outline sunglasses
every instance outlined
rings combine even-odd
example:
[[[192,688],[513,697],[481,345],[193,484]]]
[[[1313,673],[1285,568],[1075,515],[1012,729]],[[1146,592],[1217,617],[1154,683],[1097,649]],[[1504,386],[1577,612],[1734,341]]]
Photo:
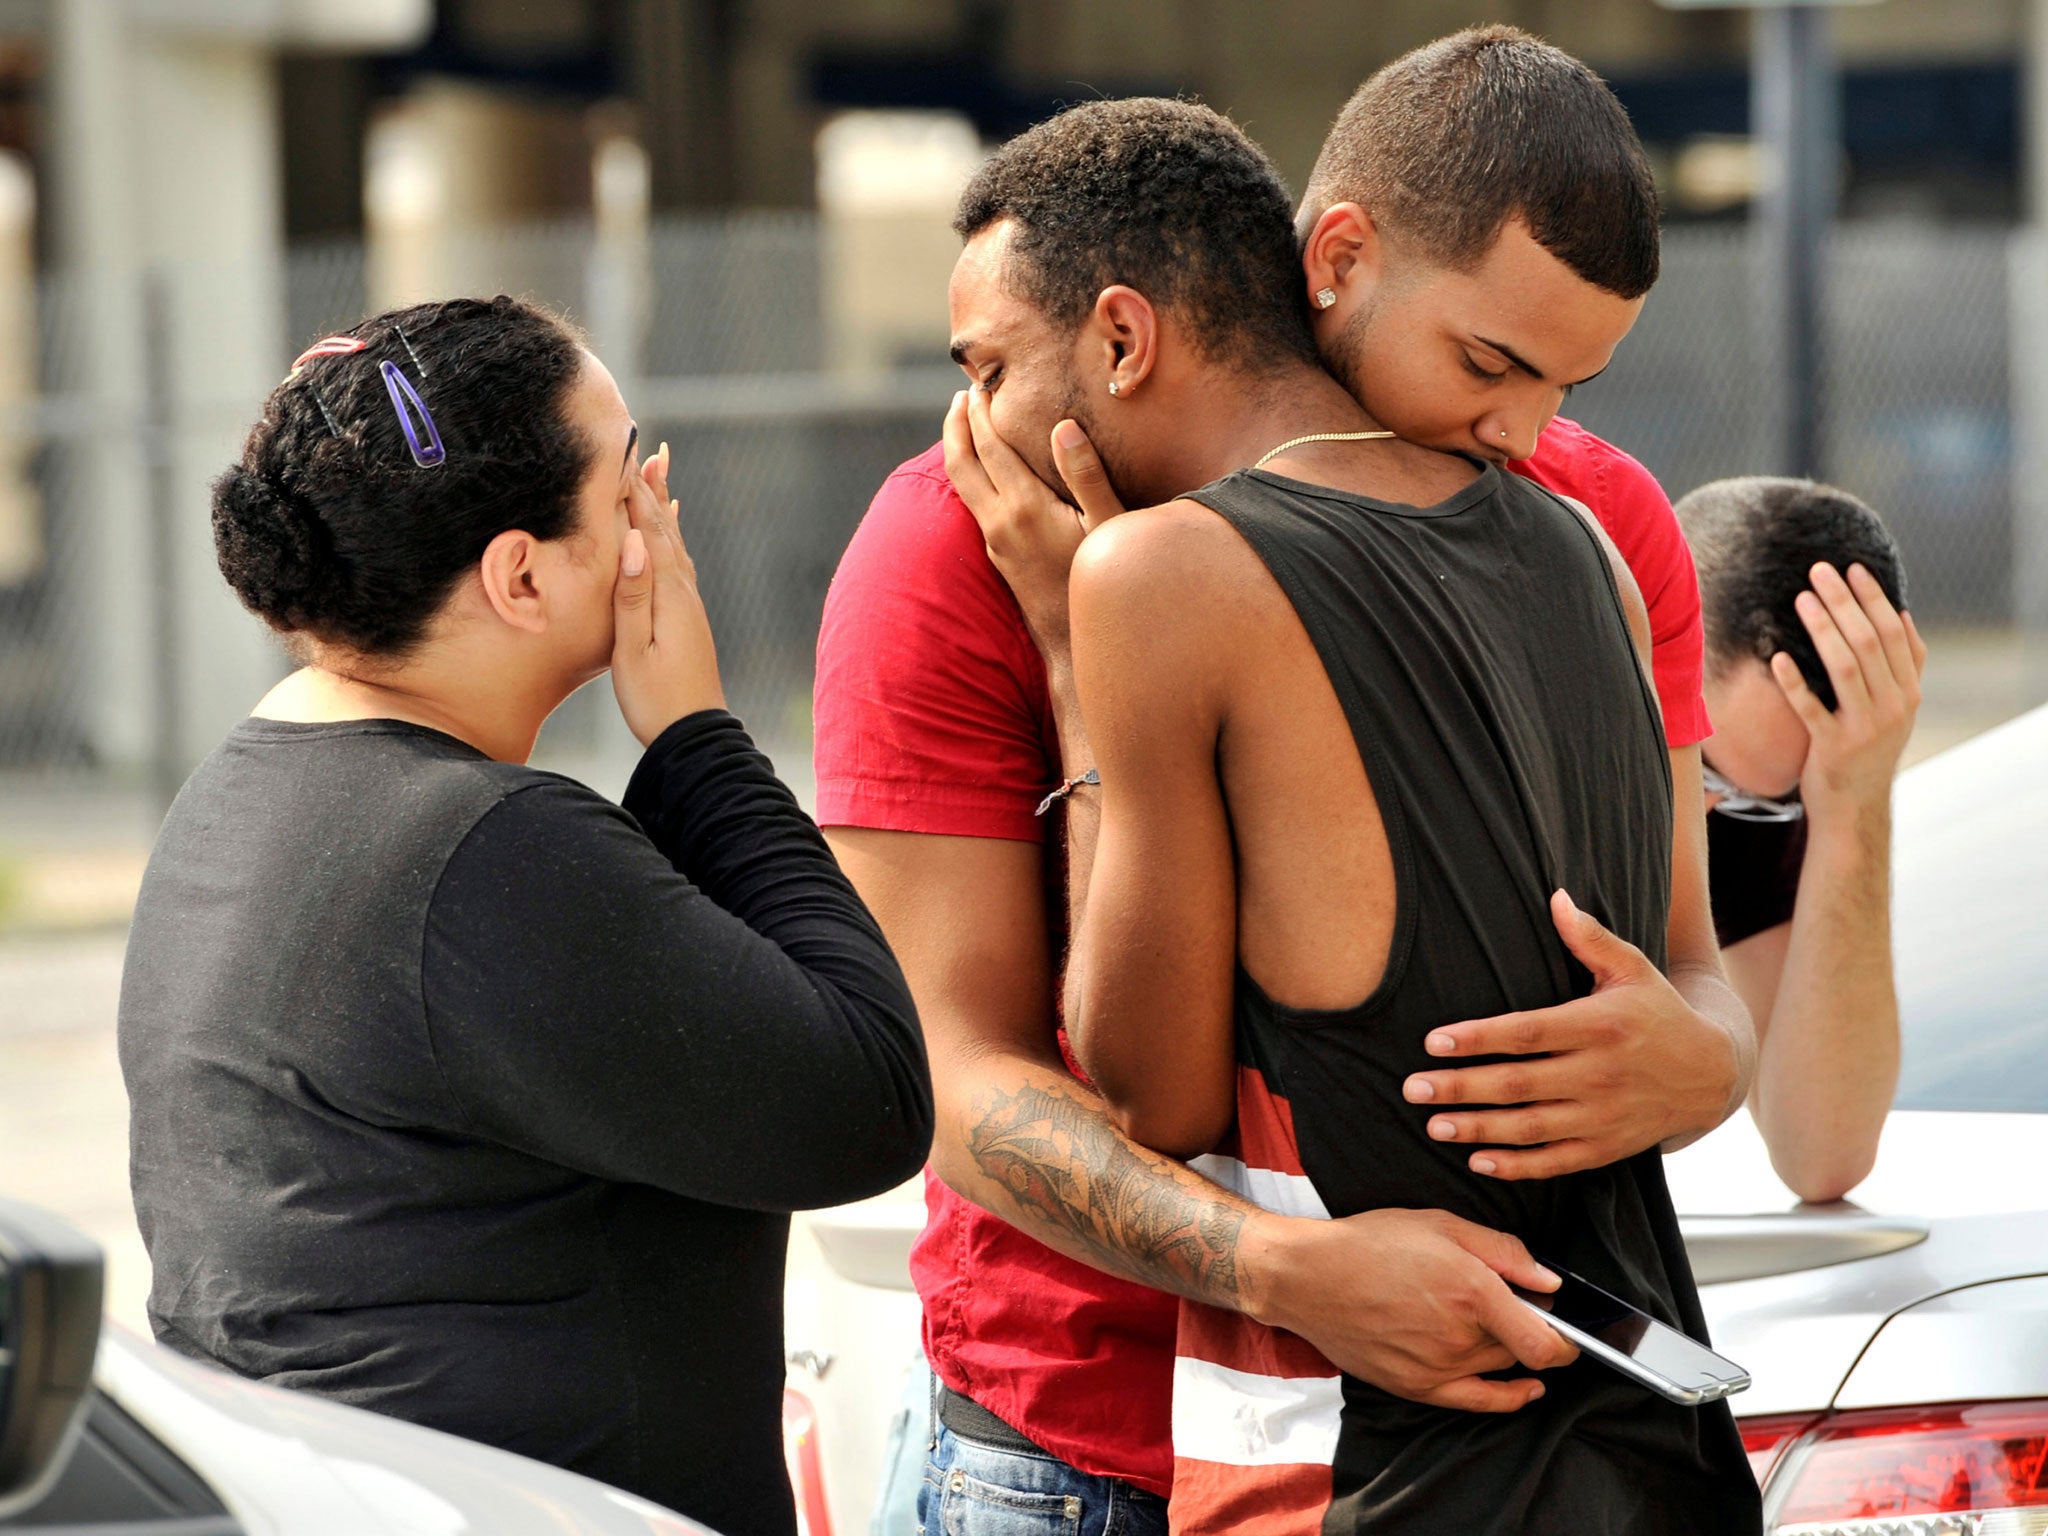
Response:
[[[1784,823],[1803,819],[1804,806],[1798,800],[1778,800],[1751,794],[1737,787],[1703,762],[1702,767],[1703,786],[1707,792],[1720,797],[1712,810],[1735,820],[1756,823]]]

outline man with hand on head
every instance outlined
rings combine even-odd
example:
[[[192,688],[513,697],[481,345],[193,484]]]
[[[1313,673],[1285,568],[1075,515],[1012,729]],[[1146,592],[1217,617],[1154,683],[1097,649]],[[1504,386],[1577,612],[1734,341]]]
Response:
[[[1805,1201],[1837,1200],[1869,1173],[1899,1073],[1899,1025],[1890,949],[1889,881],[1892,783],[1917,713],[1926,648],[1905,608],[1905,578],[1897,547],[1875,512],[1848,492],[1804,480],[1753,477],[1713,482],[1686,495],[1677,510],[1698,562],[1709,646],[1706,691],[1716,729],[1704,747],[1713,911],[1730,976],[1755,1019],[1760,1049],[1751,1107],[1780,1177]]]
[[[820,820],[906,964],[933,1052],[941,1114],[928,1190],[932,1216],[912,1265],[926,1304],[925,1346],[942,1383],[940,1418],[1056,1463],[1062,1493],[1154,1520],[1174,1474],[1168,1427],[1177,1294],[1283,1323],[1351,1371],[1401,1369],[1417,1394],[1459,1380],[1458,1357],[1427,1327],[1394,1326],[1400,1307],[1471,1325],[1490,1270],[1514,1273],[1522,1257],[1496,1234],[1451,1218],[1376,1213],[1332,1223],[1277,1218],[1126,1138],[1062,1052],[1054,992],[1063,944],[1062,849],[1032,812],[1048,791],[1091,765],[1068,763],[1033,625],[1047,627],[1038,602],[1019,609],[935,448],[889,478],[840,566],[821,631],[816,722]],[[1361,91],[1361,101],[1444,100],[1426,116],[1423,141],[1383,140],[1402,162],[1441,160],[1450,172],[1428,183],[1439,204],[1471,204],[1484,230],[1477,263],[1351,259],[1336,278],[1317,333],[1326,350],[1363,314],[1347,384],[1386,389],[1367,409],[1407,437],[1490,457],[1530,452],[1568,383],[1603,366],[1655,273],[1655,213],[1633,132],[1582,66],[1506,28],[1462,34],[1391,65]],[[1676,829],[1670,970],[1680,987],[1620,954],[1599,992],[1544,1014],[1453,1027],[1447,1069],[1416,1076],[1445,1108],[1509,1099],[1497,1066],[1456,1069],[1455,1057],[1508,1050],[1540,1055],[1542,1113],[1473,1123],[1462,1108],[1439,1118],[1460,1140],[1488,1142],[1495,1174],[1560,1173],[1702,1134],[1742,1100],[1753,1046],[1712,962],[1697,814]],[[1561,423],[1541,435],[1552,483],[1590,503],[1638,571],[1656,638],[1653,656],[1676,765],[1704,731],[1696,590],[1667,502],[1632,460]],[[1636,251],[1630,275],[1585,274],[1525,231],[1525,209],[1562,203],[1590,222],[1582,244]],[[1083,431],[1068,423],[1069,444],[1052,449],[1079,501],[1107,489]],[[1482,380],[1461,349],[1464,335],[1504,344],[1543,371]],[[1219,248],[1244,238],[1233,208],[1214,207],[1207,224]],[[1053,473],[1040,439],[1020,445],[1043,475]],[[1395,106],[1345,118],[1361,134]],[[1092,815],[1091,788],[1068,797],[1074,816]],[[1489,284],[1525,285],[1535,275],[1535,296],[1491,292]],[[1570,203],[1579,180],[1599,189],[1589,207]],[[1107,402],[1091,398],[1074,413],[1091,422]],[[1554,144],[1556,124],[1575,121],[1570,144]],[[1586,119],[1589,88],[1607,107]]]

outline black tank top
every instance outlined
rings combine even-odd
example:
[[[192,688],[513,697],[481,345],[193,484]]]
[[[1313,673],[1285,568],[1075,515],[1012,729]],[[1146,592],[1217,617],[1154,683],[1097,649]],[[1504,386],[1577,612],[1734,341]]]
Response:
[[[1608,558],[1584,518],[1539,486],[1489,467],[1456,497],[1428,509],[1394,505],[1253,470],[1234,474],[1193,495],[1235,526],[1268,567],[1312,639],[1359,746],[1391,847],[1396,889],[1395,931],[1382,983],[1358,1008],[1311,1012],[1277,1005],[1240,969],[1236,1015],[1240,1078],[1290,1111],[1301,1167],[1333,1217],[1384,1207],[1438,1208],[1521,1237],[1531,1248],[1702,1340],[1706,1329],[1655,1149],[1606,1168],[1547,1181],[1501,1182],[1469,1171],[1470,1145],[1435,1143],[1425,1135],[1426,1108],[1402,1100],[1405,1077],[1443,1064],[1422,1049],[1432,1026],[1556,1004],[1589,992],[1591,979],[1558,939],[1547,902],[1556,887],[1662,967],[1670,893],[1672,787],[1656,698],[1637,660]],[[1727,1406],[1678,1408],[1590,1359],[1545,1376],[1546,1396],[1514,1415],[1476,1415],[1422,1407],[1346,1377],[1325,1532],[1757,1533],[1759,1498]]]

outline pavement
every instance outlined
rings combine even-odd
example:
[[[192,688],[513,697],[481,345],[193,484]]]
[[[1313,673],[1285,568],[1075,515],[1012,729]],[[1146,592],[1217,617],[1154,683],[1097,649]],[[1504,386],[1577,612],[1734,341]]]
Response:
[[[162,808],[155,796],[140,788],[108,786],[88,779],[49,774],[0,778],[0,937],[124,928],[132,908]]]

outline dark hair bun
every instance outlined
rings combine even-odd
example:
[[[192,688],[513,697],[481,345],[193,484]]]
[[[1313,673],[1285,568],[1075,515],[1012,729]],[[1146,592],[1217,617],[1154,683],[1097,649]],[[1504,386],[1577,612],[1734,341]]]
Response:
[[[584,357],[578,337],[559,319],[519,300],[463,300],[417,305],[371,318],[349,332],[363,347],[314,355],[273,391],[236,464],[214,482],[213,521],[218,567],[243,604],[279,632],[389,658],[417,644],[461,577],[497,535],[517,527],[544,541],[561,538],[577,526],[579,488],[595,451],[567,411]],[[419,465],[381,374],[385,364],[397,367],[421,397],[448,451],[443,463]]]
[[[314,505],[266,476],[236,464],[214,482],[212,520],[217,558],[223,575],[246,607],[277,629],[292,630],[305,627],[318,593],[329,584],[333,565],[331,544]]]

